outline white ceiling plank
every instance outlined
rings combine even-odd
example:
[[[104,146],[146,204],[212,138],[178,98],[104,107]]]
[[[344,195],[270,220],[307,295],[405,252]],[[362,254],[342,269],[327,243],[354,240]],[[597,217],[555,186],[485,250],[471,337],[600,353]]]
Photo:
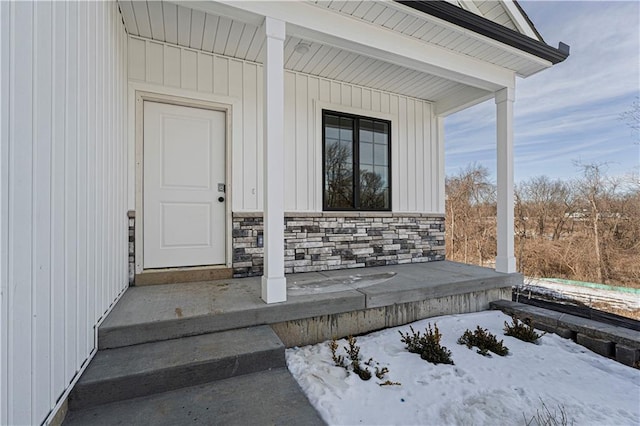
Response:
[[[119,2],[126,28],[129,34],[135,35],[139,35],[132,4],[130,0],[121,0]]]
[[[368,12],[373,6],[376,3],[372,1],[364,1],[353,11],[352,16],[362,19]]]
[[[385,62],[376,60],[374,65],[371,68],[368,74],[363,76],[361,80],[362,82],[361,84],[365,86],[371,86],[370,83],[376,77],[384,74],[389,68],[393,66],[392,64]]]
[[[138,35],[148,38],[152,38],[151,27],[149,17],[149,13],[147,7],[147,2],[143,0],[133,1],[132,4],[136,22],[138,29]]]
[[[407,35],[412,36],[417,32],[426,26],[423,20],[417,19],[415,21],[405,28],[402,32]]]
[[[219,18],[218,16],[210,14],[206,14],[205,17],[204,30],[203,35],[202,50],[209,52],[213,52],[213,48],[216,35]]]
[[[468,39],[462,35],[458,34],[457,36],[452,39],[448,45],[449,48],[456,51],[460,51],[460,46],[462,46],[466,41],[467,43]]]
[[[340,65],[327,74],[327,78],[333,79],[337,80],[337,76],[350,66],[357,60],[361,57],[358,55],[353,53],[349,53],[349,54],[343,61]]]
[[[347,1],[332,1],[330,2],[318,2],[317,4],[321,6],[324,6],[331,9],[339,11],[346,5]]]
[[[388,21],[396,12],[396,11],[390,8],[386,7],[384,9],[372,22],[379,25],[382,25]]]
[[[287,37],[284,42],[283,51],[283,57],[284,67],[287,69],[292,69],[293,65],[297,60],[297,55],[294,50],[296,45],[302,40],[295,37]]]
[[[231,19],[224,17],[220,17],[214,43],[213,51],[219,54],[223,54],[225,49],[232,23]]]
[[[252,61],[256,61],[260,50],[265,39],[264,29],[261,27],[257,29],[256,33],[252,40],[246,55],[246,59]]]
[[[393,27],[394,31],[400,32],[402,33],[409,26],[418,19],[414,17],[408,15],[400,21],[397,25]]]
[[[151,27],[152,38],[155,40],[166,41],[165,36],[164,22],[163,13],[163,3],[160,1],[148,1],[147,4],[149,15]]]
[[[419,85],[427,76],[421,73],[416,71],[408,75],[402,80],[397,82],[396,85],[397,90],[401,93],[409,93],[413,96],[418,97],[424,96],[429,93],[427,92],[418,91],[417,88]]]
[[[231,28],[229,32],[229,36],[224,50],[224,55],[235,57],[236,53],[244,28],[244,24],[237,21],[233,21]]]
[[[376,2],[375,2],[371,8],[369,10],[362,18],[364,20],[371,22],[375,21],[387,8],[381,4]]]
[[[421,39],[425,41],[430,42],[432,41],[434,37],[438,36],[441,33],[446,30],[445,28],[439,25],[433,25],[433,27],[422,36]]]
[[[416,71],[406,76],[402,81],[397,83],[397,90],[402,93],[409,93],[413,91],[416,92],[416,87],[426,76],[422,73]]]
[[[396,11],[397,12],[393,15],[382,24],[385,27],[389,28],[393,28],[400,23],[403,19],[407,17],[407,14],[402,12]]]
[[[264,58],[266,41],[266,37],[263,39],[259,49],[255,57],[250,59],[251,60],[255,62],[265,63],[264,62]]]
[[[311,68],[307,69],[309,73],[317,75],[321,75],[322,70],[340,53],[340,50],[329,46],[325,46],[327,51],[317,64],[316,64]]]
[[[415,38],[421,39],[424,39],[426,34],[435,27],[433,23],[426,22],[426,23],[411,35]]]
[[[453,35],[456,35],[456,33],[448,29],[444,29],[444,30],[440,32],[429,41],[432,43],[437,44],[442,46],[441,41]]]
[[[249,24],[245,24],[238,47],[236,53],[236,57],[246,59],[248,51],[252,41],[256,34],[258,28],[254,26]]]
[[[301,71],[315,56],[318,52],[321,49],[322,45],[318,43],[305,43],[309,45],[309,51],[305,54],[294,53],[293,57],[296,59],[294,64],[292,68],[297,71]]]
[[[391,64],[388,68],[378,74],[373,76],[369,81],[367,85],[374,87],[378,87],[382,82],[387,80],[395,74],[399,73],[402,68],[395,64]]]
[[[371,71],[375,67],[379,61],[369,58],[363,57],[366,59],[357,66],[352,68],[349,73],[345,74],[343,78],[347,81],[362,81]]]
[[[347,14],[352,15],[354,11],[358,8],[362,2],[363,1],[357,1],[353,0],[351,1],[347,1],[340,10],[343,13]]]
[[[340,50],[339,54],[334,57],[332,61],[327,64],[324,69],[321,70],[320,75],[327,77],[329,75],[337,68],[340,67],[343,62],[351,55],[350,52],[344,51],[345,50]],[[347,62],[348,63],[351,61]]]
[[[190,32],[189,45],[191,48],[200,49],[202,48],[204,31],[204,27],[206,16],[204,12],[197,10],[192,10],[191,19],[191,27]]]
[[[357,55],[357,58],[346,67],[342,69],[336,74],[335,79],[342,81],[347,81],[346,76],[351,74],[355,68],[357,68],[368,59],[364,56]]]
[[[178,38],[177,43],[182,46],[188,47],[189,45],[191,29],[191,19],[192,9],[187,8],[180,5],[178,5],[178,26],[177,24]]]
[[[310,73],[313,69],[317,67],[317,66],[331,51],[330,47],[324,45],[320,45],[320,48],[316,51],[311,59],[305,63],[304,67],[301,67],[300,71],[306,73]]]
[[[438,44],[439,44],[444,47],[451,48],[451,44],[457,39],[462,36],[458,33],[453,31],[440,40]]]
[[[173,44],[177,44],[178,39],[177,35],[178,31],[177,5],[170,3],[163,2],[163,22],[165,34],[165,41]]]

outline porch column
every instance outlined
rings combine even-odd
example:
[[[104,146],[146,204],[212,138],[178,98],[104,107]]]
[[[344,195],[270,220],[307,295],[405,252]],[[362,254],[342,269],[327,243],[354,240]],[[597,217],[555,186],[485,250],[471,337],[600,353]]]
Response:
[[[515,89],[507,87],[496,92],[495,97],[497,120],[497,246],[496,271],[508,273],[516,272],[516,265],[514,251],[514,193],[513,182],[514,176],[513,161],[513,106]]]
[[[265,16],[264,28],[266,37],[263,69],[264,75],[264,102],[263,109],[264,133],[263,137],[264,173],[264,274],[262,278],[262,286],[261,297],[267,303],[274,303],[286,301],[286,279],[284,275],[284,117],[284,60],[283,45],[285,37],[285,22]]]

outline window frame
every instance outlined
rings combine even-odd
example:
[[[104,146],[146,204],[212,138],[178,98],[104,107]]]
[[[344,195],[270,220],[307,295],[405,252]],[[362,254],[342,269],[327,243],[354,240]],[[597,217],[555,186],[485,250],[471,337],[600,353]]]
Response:
[[[322,109],[322,181],[322,197],[323,211],[343,212],[392,212],[392,151],[391,147],[392,141],[392,121],[375,117],[337,111],[330,109]],[[354,208],[332,208],[327,205],[326,186],[326,119],[327,115],[337,116],[339,118],[346,118],[354,120],[353,135],[352,161],[353,175],[353,182],[352,187]],[[385,123],[388,127],[387,140],[387,164],[388,174],[387,178],[388,198],[388,208],[374,209],[365,209],[358,207],[360,203],[360,120],[366,120]]]

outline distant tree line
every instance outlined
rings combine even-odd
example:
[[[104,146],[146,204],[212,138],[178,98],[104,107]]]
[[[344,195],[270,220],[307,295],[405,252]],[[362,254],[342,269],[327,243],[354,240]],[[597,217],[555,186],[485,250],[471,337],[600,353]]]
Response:
[[[609,175],[606,164],[576,164],[579,171],[576,178],[568,181],[556,180],[544,176],[534,177],[515,186],[515,246],[518,271],[528,276],[562,278],[627,286],[640,288],[640,182],[637,177],[622,178]],[[496,188],[489,178],[489,171],[483,166],[474,164],[446,179],[446,247],[448,259],[485,266],[492,266],[496,255]]]

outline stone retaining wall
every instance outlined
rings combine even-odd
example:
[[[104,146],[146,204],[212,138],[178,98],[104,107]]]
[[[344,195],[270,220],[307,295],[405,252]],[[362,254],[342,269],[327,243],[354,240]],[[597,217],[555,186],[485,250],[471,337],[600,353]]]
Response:
[[[285,213],[285,273],[305,272],[435,261],[445,259],[444,232],[444,217],[440,215],[384,213],[341,213],[326,212],[322,213]],[[263,271],[263,247],[261,246],[263,231],[262,213],[233,213],[233,265],[234,277],[243,277],[261,275]]]

